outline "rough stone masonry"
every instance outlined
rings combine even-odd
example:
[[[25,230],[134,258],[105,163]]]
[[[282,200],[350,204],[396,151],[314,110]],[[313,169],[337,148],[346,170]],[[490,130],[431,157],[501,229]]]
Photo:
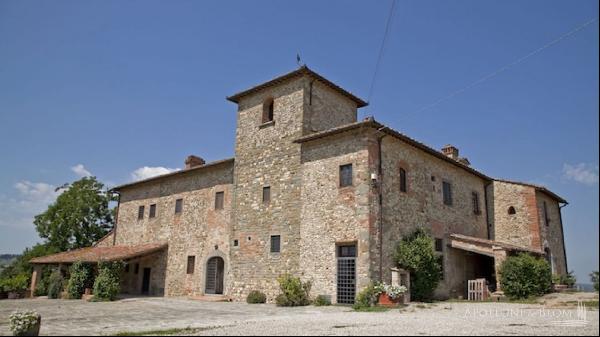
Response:
[[[123,290],[128,293],[173,296],[225,296],[242,301],[252,289],[264,291],[272,302],[279,292],[277,278],[287,272],[312,283],[312,295],[327,295],[335,302],[351,304],[357,291],[374,281],[391,281],[390,268],[394,267],[393,250],[400,239],[418,227],[426,228],[436,240],[436,251],[443,264],[443,280],[436,293],[441,298],[465,296],[468,279],[485,278],[493,290],[502,291],[496,276],[498,267],[505,257],[523,251],[546,257],[557,275],[567,271],[561,212],[566,201],[544,187],[526,183],[494,179],[472,168],[456,147],[448,145],[441,151],[435,150],[370,118],[357,122],[357,110],[368,104],[305,66],[289,73],[229,97],[237,106],[237,126],[234,158],[207,163],[200,157],[190,155],[180,171],[116,187],[112,190],[119,195],[118,220],[114,230],[94,247],[134,247],[150,243],[164,244],[165,249],[126,257],[128,265],[123,275]],[[77,257],[62,255],[40,258],[36,263],[69,264]]]

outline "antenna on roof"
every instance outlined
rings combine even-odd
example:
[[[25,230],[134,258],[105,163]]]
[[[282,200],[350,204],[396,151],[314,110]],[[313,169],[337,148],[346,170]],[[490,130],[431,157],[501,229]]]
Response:
[[[301,58],[299,53],[297,53],[296,58],[297,65],[300,67],[303,65],[301,61]]]

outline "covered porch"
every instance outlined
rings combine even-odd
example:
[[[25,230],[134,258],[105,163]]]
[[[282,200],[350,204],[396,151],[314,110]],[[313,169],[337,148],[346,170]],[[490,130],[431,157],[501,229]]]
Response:
[[[48,265],[56,267],[64,273],[68,273],[68,267],[76,262],[82,262],[94,264],[101,262],[124,261],[126,265],[121,275],[121,288],[124,293],[147,295],[162,295],[164,291],[166,264],[166,253],[168,249],[168,244],[164,242],[137,245],[99,246],[88,247],[32,259],[30,263],[34,265],[30,287],[31,297],[33,297],[36,287],[41,281],[43,267]]]
[[[454,249],[472,255],[471,261],[473,265],[468,267],[473,271],[474,278],[485,278],[496,295],[503,296],[502,285],[498,276],[502,264],[508,256],[521,252],[525,252],[540,256],[544,255],[543,251],[501,242],[457,234],[451,234],[449,237],[450,241],[449,246]]]

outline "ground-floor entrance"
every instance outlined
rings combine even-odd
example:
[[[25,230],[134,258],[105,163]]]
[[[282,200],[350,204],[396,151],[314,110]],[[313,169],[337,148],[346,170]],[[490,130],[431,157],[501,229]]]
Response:
[[[208,260],[206,267],[206,271],[205,294],[223,294],[224,286],[224,260],[220,257],[213,257]]]
[[[337,304],[354,304],[356,293],[356,257],[357,253],[355,244],[350,245],[341,245],[337,247]]]

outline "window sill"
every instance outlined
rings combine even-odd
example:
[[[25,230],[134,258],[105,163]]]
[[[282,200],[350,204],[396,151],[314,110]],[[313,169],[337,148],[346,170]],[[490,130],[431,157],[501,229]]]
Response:
[[[259,124],[259,129],[262,129],[273,126],[275,125],[275,121],[269,121],[264,123],[263,122],[260,126]]]

